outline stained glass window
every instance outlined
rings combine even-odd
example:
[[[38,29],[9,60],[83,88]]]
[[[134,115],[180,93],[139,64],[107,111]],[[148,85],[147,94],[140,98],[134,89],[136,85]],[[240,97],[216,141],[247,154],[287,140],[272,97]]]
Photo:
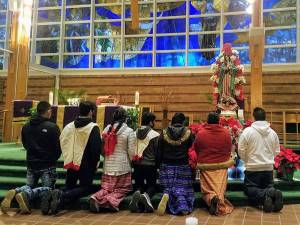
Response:
[[[0,0],[0,48],[3,49],[7,49],[8,33],[8,25],[7,27],[8,21],[8,17],[7,19],[8,11],[8,1],[6,0]],[[0,70],[3,70],[7,61],[7,53],[5,53],[2,51],[0,51]]]
[[[156,0],[138,0],[139,24],[137,28],[132,28],[131,0],[37,0],[37,21],[34,34],[37,63],[54,68],[121,68],[156,67],[184,67],[207,66],[213,63],[224,43],[229,43],[240,52],[240,57],[243,64],[249,64],[249,30],[251,23],[251,5],[248,0],[178,0],[174,1]],[[300,9],[297,9],[297,0],[263,0],[263,21],[265,25],[265,54],[264,63],[291,63],[300,62],[300,47],[298,34],[300,28],[297,22],[297,16],[300,17]],[[2,29],[6,24],[5,19],[2,15],[6,6],[1,4],[4,0],[0,0],[0,39],[5,36],[6,28]]]

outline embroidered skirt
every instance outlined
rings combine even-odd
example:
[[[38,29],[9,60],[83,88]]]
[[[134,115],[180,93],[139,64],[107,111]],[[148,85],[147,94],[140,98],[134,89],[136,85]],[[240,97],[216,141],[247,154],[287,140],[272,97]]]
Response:
[[[201,191],[203,195],[203,199],[209,207],[211,201],[213,197],[217,196],[220,200],[218,206],[217,204],[217,209],[216,214],[219,215],[224,215],[228,214],[232,212],[234,208],[232,204],[226,199],[224,195],[226,191],[227,183],[227,169],[221,169],[217,170],[214,170],[200,171],[200,179]]]
[[[169,212],[175,215],[180,213],[185,212],[191,213],[193,209],[193,204],[195,199],[192,184],[192,173],[191,169],[188,165],[184,165],[176,166],[163,164],[160,169],[160,184],[163,190],[163,193],[169,194],[169,199],[167,207]]]
[[[132,186],[131,173],[129,173],[122,175],[118,176],[114,176],[103,174],[102,176],[101,185],[101,189],[90,197],[96,201],[99,207],[106,208],[111,208],[118,209],[119,204],[132,189]]]

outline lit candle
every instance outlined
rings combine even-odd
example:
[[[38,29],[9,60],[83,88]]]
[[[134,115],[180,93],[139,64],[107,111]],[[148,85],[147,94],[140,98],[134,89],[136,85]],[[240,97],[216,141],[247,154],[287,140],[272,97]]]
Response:
[[[53,105],[54,95],[52,91],[50,91],[49,94],[49,104],[52,105]]]
[[[137,90],[135,93],[135,105],[138,106],[139,104],[139,93]]]

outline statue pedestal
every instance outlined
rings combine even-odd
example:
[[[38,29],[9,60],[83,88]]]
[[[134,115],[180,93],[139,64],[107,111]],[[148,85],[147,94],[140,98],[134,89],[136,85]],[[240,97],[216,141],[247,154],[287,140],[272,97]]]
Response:
[[[221,111],[221,112],[220,116],[225,117],[232,117],[237,118],[237,115],[235,111],[225,110]]]

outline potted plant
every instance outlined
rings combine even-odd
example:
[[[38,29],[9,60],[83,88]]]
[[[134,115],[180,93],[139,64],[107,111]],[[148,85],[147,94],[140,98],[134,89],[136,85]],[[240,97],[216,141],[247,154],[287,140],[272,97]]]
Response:
[[[284,180],[291,181],[293,181],[293,177],[295,170],[299,169],[300,167],[300,155],[296,154],[292,149],[287,149],[283,146],[280,146],[280,152],[275,158],[275,162],[274,166],[277,171],[278,177]]]

